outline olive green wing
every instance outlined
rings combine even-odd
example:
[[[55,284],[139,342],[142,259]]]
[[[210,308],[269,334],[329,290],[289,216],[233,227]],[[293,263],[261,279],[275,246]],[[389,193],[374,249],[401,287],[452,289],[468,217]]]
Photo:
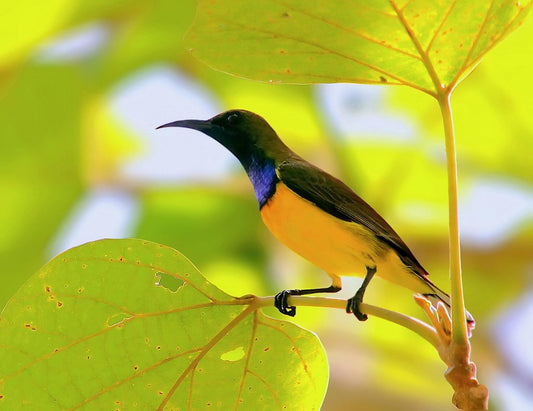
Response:
[[[341,181],[302,159],[298,158],[281,163],[277,169],[280,180],[291,190],[303,198],[313,203],[324,211],[342,220],[361,224],[375,234],[377,239],[395,250],[403,262],[416,273],[425,277],[427,273],[403,241],[390,225],[368,204]]]

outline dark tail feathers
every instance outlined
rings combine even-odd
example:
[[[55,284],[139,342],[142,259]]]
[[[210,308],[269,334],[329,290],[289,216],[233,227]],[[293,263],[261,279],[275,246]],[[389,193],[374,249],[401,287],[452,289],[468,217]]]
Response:
[[[427,285],[432,289],[433,293],[424,293],[423,295],[427,298],[434,304],[438,303],[440,300],[450,312],[451,306],[450,296],[446,293],[438,288],[435,284],[426,279],[427,281]],[[471,329],[475,327],[475,321],[472,315],[466,310],[466,319],[468,324]]]

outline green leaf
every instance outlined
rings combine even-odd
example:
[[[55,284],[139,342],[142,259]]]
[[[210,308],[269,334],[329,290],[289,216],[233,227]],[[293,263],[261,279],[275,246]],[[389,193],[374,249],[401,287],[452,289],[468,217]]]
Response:
[[[531,1],[502,0],[489,2],[485,0],[468,1],[444,0],[381,1],[345,0],[340,1],[260,0],[251,3],[245,0],[203,0],[200,5],[197,18],[186,40],[190,51],[197,57],[217,69],[240,76],[263,81],[292,83],[345,82],[407,85],[431,94],[442,86],[454,85],[476,65],[484,54],[523,22],[531,5]]]
[[[10,301],[0,319],[0,405],[9,410],[21,405],[30,408],[142,409],[205,409],[209,407],[225,409],[318,409],[324,396],[328,376],[325,352],[315,335],[290,323],[271,319],[259,312],[256,298],[234,299],[209,283],[187,259],[173,249],[146,240],[101,240],[72,249],[55,258],[28,281]]]

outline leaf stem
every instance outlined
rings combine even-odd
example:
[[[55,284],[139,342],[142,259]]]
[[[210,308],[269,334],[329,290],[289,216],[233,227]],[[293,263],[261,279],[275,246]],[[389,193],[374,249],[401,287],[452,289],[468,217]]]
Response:
[[[360,306],[361,311],[372,316],[378,317],[382,319],[390,321],[406,328],[416,333],[426,340],[438,350],[441,343],[438,335],[435,329],[426,323],[415,318],[396,312],[368,304],[362,303]],[[346,306],[346,300],[342,299],[323,297],[295,296],[290,296],[288,301],[290,305],[300,306],[325,307],[341,309],[345,310]],[[260,307],[273,306],[274,298],[271,296],[267,297],[253,297],[253,304]]]
[[[451,89],[441,89],[437,98],[442,114],[445,139],[448,182],[449,231],[450,272],[451,292],[452,318],[452,340],[457,344],[467,344],[467,333],[462,282],[461,261],[458,216],[457,163],[453,119],[450,101]]]

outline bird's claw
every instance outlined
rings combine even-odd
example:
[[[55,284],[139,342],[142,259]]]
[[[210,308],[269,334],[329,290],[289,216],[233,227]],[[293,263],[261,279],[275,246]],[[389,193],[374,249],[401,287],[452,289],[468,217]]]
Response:
[[[274,305],[282,314],[294,317],[296,313],[296,306],[288,306],[287,300],[288,296],[292,295],[291,290],[283,290],[275,296],[275,300]]]
[[[362,298],[361,298],[356,294],[355,296],[347,300],[346,311],[348,313],[353,313],[358,320],[361,321],[366,321],[368,318],[368,316],[360,311],[359,306],[362,302]]]

